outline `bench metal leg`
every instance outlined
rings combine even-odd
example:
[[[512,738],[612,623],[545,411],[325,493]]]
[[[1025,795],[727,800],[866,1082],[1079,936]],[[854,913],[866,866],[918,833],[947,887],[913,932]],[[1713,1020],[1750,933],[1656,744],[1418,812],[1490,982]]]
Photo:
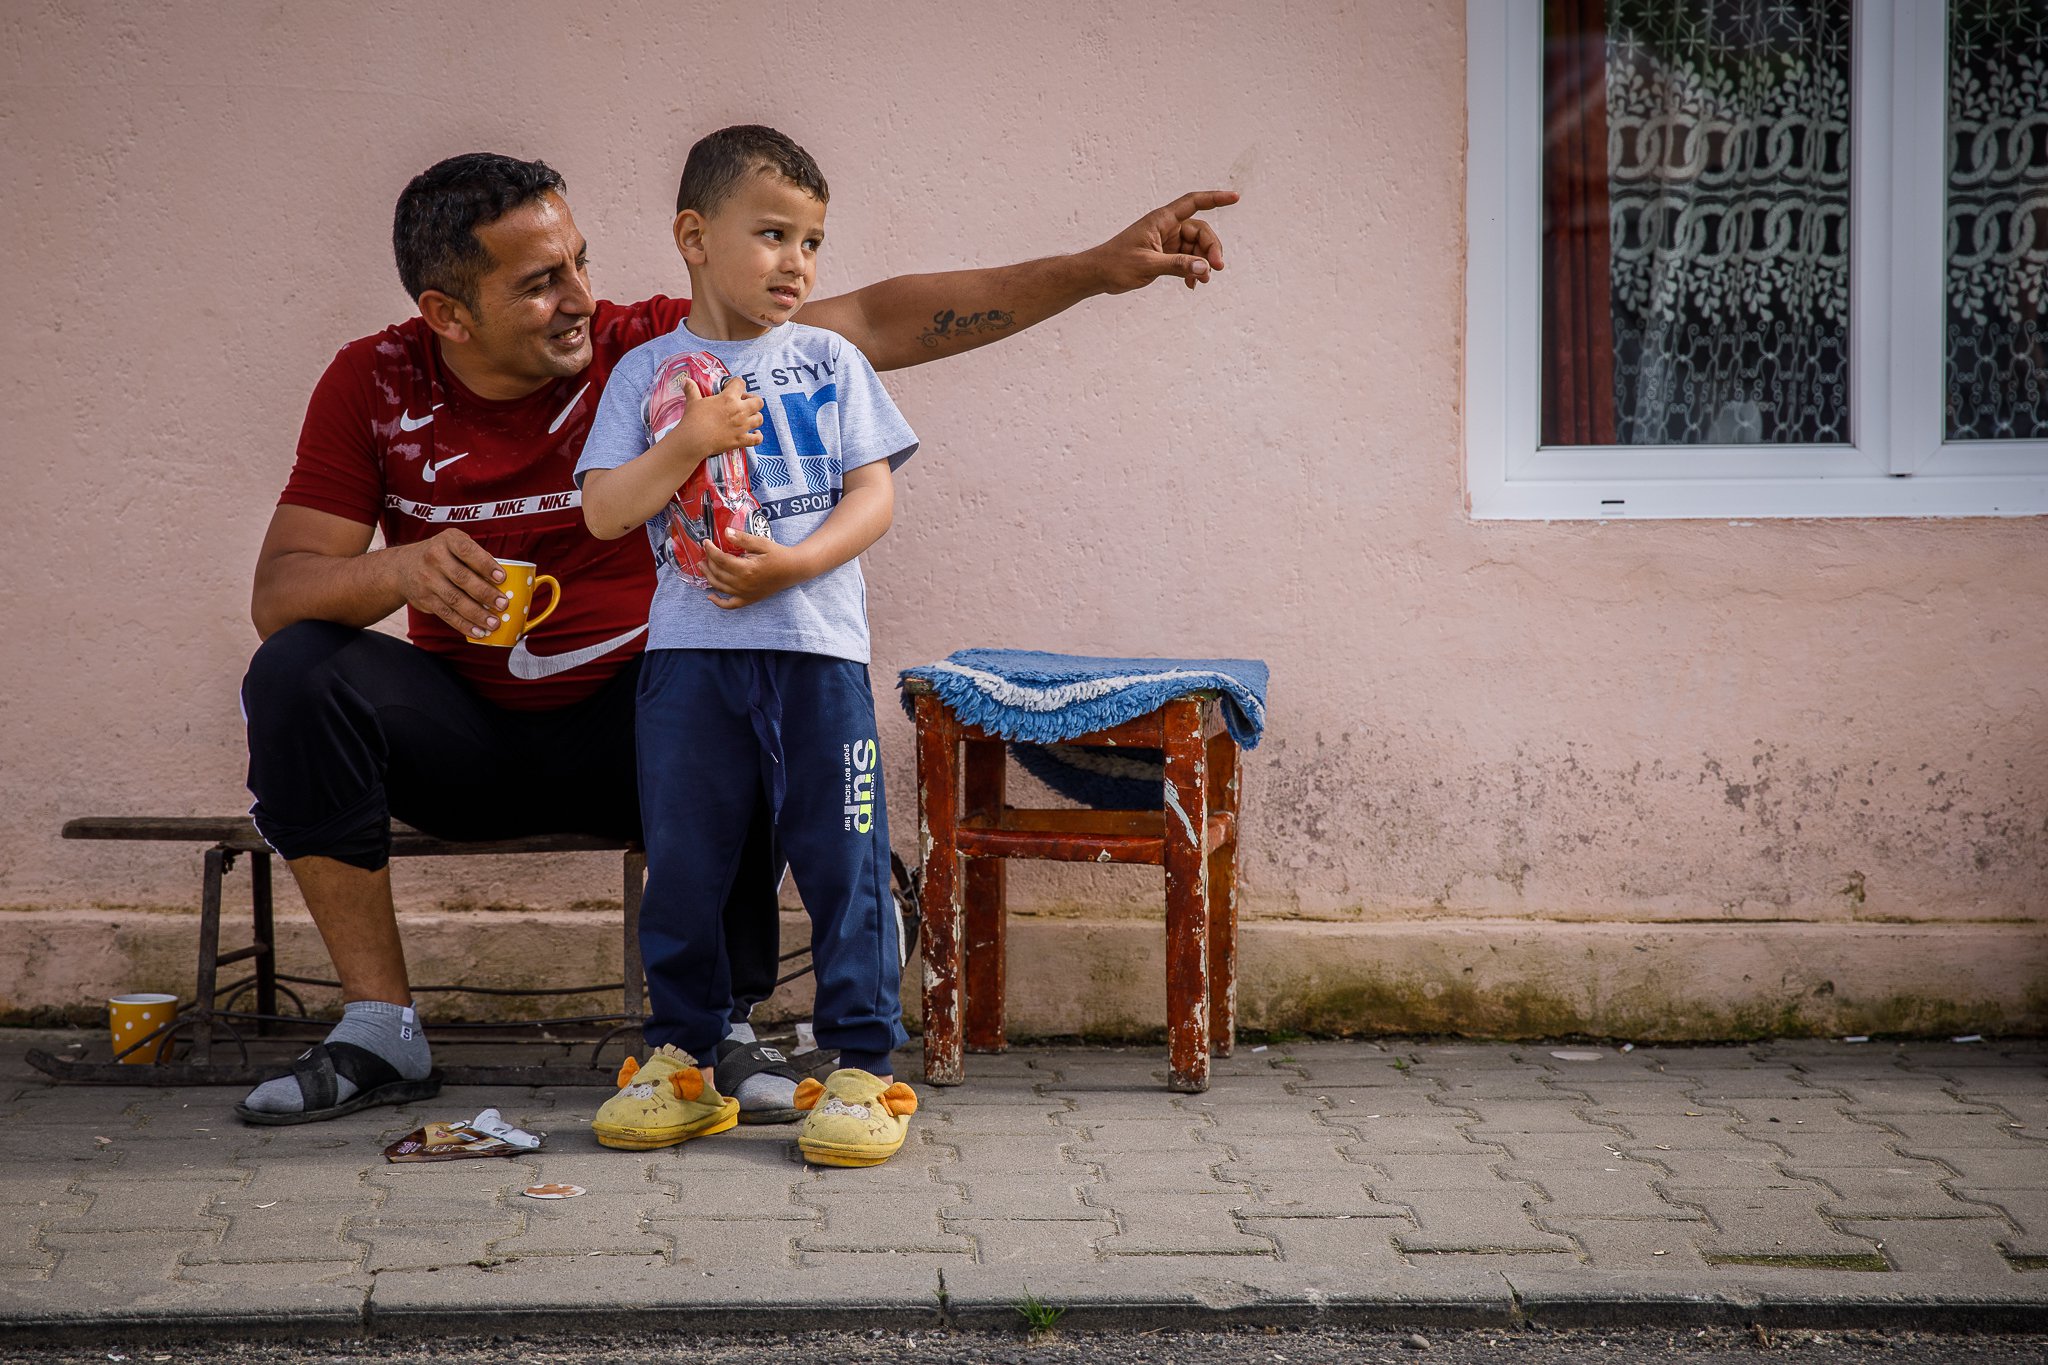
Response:
[[[646,858],[644,851],[629,848],[623,858],[623,938],[622,1013],[631,1020],[644,1017],[644,969],[639,940],[641,904],[645,884]]]
[[[249,854],[252,885],[252,920],[257,1012],[264,1016],[274,1016],[278,1013],[277,978],[272,890],[271,854],[265,850]],[[259,1035],[269,1035],[274,1025],[266,1018],[258,1021]]]
[[[190,1061],[197,1066],[210,1065],[213,1036],[213,1013],[218,970],[222,886],[225,870],[233,853],[217,845],[205,853],[202,892],[197,976],[193,1009],[201,1015],[202,1026],[192,1032]]]

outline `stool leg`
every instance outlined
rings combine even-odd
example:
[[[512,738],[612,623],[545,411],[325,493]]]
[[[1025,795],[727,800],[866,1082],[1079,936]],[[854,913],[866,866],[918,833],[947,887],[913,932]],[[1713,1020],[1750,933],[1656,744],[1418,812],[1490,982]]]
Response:
[[[270,852],[254,851],[249,854],[252,886],[252,924],[255,943],[256,1007],[260,1016],[277,1015],[276,962]],[[268,1035],[274,1027],[266,1017],[258,1023],[258,1035]]]
[[[960,737],[955,722],[935,696],[919,694],[915,703],[923,921],[921,940],[924,969],[924,1073],[927,1084],[954,1085],[961,1083],[964,1068],[961,1005],[962,939],[961,935],[962,893],[957,842]]]
[[[1192,1093],[1208,1089],[1210,1037],[1209,891],[1205,833],[1209,810],[1206,752],[1199,701],[1180,697],[1163,707],[1166,812],[1164,856],[1166,891],[1166,954],[1170,1090]]]
[[[217,846],[205,852],[197,975],[194,1008],[200,1015],[203,1026],[193,1031],[190,1062],[198,1067],[210,1064],[218,964],[222,882],[232,854],[227,849]]]
[[[1234,1045],[1237,966],[1236,874],[1238,857],[1239,768],[1237,746],[1226,732],[1213,737],[1209,743],[1209,780],[1215,808],[1231,817],[1227,841],[1208,852],[1208,895],[1211,1045],[1215,1056],[1232,1056]]]
[[[639,939],[640,912],[645,880],[646,860],[644,851],[630,847],[623,856],[623,877],[622,1012],[629,1022],[643,1017],[644,971]]]
[[[997,1053],[1005,1051],[1006,953],[1005,861],[999,858],[977,857],[964,860],[965,1004],[965,1046],[970,1051]],[[994,822],[1001,817],[1005,801],[1005,747],[999,742],[966,740],[963,779],[966,819]]]

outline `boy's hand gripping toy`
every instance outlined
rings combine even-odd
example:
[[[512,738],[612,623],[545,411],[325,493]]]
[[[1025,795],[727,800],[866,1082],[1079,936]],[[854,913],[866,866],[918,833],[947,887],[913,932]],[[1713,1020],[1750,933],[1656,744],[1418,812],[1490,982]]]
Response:
[[[727,553],[743,553],[731,538],[736,531],[764,537],[769,534],[767,517],[752,494],[747,449],[741,446],[707,458],[692,473],[665,508],[671,548],[678,570],[686,581],[700,587],[710,586],[703,572],[703,542],[709,540]],[[686,382],[694,382],[701,395],[716,394],[731,376],[721,361],[707,351],[673,355],[658,369],[647,403],[648,426],[653,440],[658,442],[681,420],[688,400]]]

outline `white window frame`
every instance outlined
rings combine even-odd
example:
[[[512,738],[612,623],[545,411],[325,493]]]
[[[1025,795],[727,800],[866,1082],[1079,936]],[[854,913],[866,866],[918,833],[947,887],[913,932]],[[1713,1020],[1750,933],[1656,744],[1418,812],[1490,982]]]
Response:
[[[1474,518],[1507,519],[2015,516],[2048,514],[2048,441],[1991,443],[1942,441],[1945,303],[1943,261],[1946,5],[1940,0],[1856,0],[1852,62],[1851,445],[1545,447],[1540,444],[1542,71],[1542,6],[1534,0],[1467,0],[1468,118],[1465,380],[1468,499]]]

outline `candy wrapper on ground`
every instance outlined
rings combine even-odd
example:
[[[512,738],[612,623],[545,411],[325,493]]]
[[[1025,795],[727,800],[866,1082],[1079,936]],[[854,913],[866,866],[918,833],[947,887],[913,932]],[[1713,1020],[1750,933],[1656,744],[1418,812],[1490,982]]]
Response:
[[[485,1110],[469,1121],[430,1122],[383,1149],[388,1162],[429,1162],[518,1155],[540,1150],[546,1136],[528,1133],[507,1123],[495,1108]]]
[[[731,537],[737,531],[765,537],[768,533],[767,520],[752,492],[747,451],[741,446],[708,458],[697,467],[665,508],[671,549],[678,569],[686,581],[700,587],[709,586],[703,572],[702,542],[709,540],[729,553],[742,553]],[[701,395],[716,394],[731,376],[721,361],[707,351],[672,355],[658,369],[647,401],[646,418],[652,439],[657,442],[681,420],[688,400],[686,383],[693,381]]]

